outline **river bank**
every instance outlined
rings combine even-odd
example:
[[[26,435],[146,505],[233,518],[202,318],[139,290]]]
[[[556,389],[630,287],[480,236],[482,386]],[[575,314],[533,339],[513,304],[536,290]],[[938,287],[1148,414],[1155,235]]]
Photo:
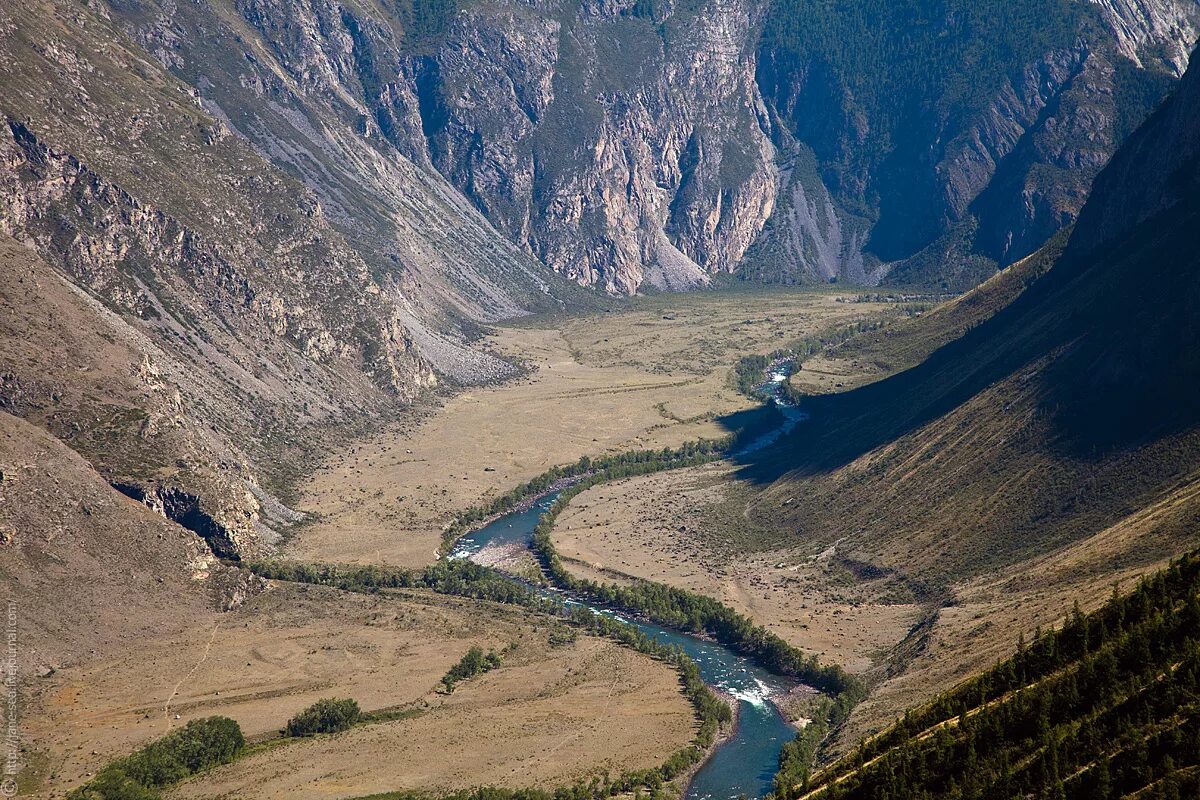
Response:
[[[887,312],[888,304],[839,304],[837,292],[824,289],[782,289],[762,292],[713,292],[640,298],[611,313],[570,315],[513,321],[488,332],[487,343],[497,354],[532,364],[535,370],[496,386],[461,388],[418,420],[342,444],[311,473],[296,479],[291,505],[311,518],[286,544],[281,555],[309,561],[426,567],[440,550],[441,533],[457,512],[485,503],[556,465],[627,451],[678,446],[689,441],[718,438],[728,433],[719,421],[755,405],[729,382],[730,366],[744,353],[773,351],[779,344]]]
[[[468,524],[461,524],[461,530],[456,530],[457,520],[451,522],[444,531],[442,543],[436,555],[438,559],[453,555],[460,542],[472,533],[488,526],[502,518],[514,514],[521,514],[532,510],[548,497],[556,496],[563,490],[584,480],[593,473],[591,471],[565,476],[551,482],[543,489],[521,499],[508,508],[489,514]]]
[[[647,616],[594,604],[560,589],[548,589],[549,593],[565,598],[569,606],[581,606],[630,624],[659,643],[680,648],[697,665],[702,679],[714,692],[729,698],[736,710],[736,721],[693,768],[683,794],[692,800],[721,800],[742,794],[755,799],[769,793],[783,745],[794,738],[795,730],[769,699],[772,695],[789,693],[796,682],[773,674],[706,635],[686,633],[652,622]],[[474,559],[490,549],[510,554],[528,546],[534,530],[543,515],[557,499],[556,495],[547,495],[529,509],[504,516],[462,537],[450,557]]]
[[[714,694],[730,708],[731,720],[723,727],[701,760],[686,771],[677,781],[682,797],[690,797],[692,784],[697,774],[709,764],[718,750],[730,742],[734,737],[740,724],[741,712],[740,703],[737,698],[726,692],[714,689]]]

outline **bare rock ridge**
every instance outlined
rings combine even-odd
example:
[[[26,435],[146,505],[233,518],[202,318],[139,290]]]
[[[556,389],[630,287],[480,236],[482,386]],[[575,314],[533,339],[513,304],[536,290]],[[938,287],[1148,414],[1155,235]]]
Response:
[[[1185,67],[1200,13],[1188,0],[1088,3],[1072,0],[1024,0],[997,17],[1007,27],[995,32],[962,2],[888,4],[884,38],[849,14],[802,0],[767,5],[756,0],[710,0],[691,6],[653,0],[398,4],[387,8],[324,0],[247,0],[211,7],[141,1],[104,6],[112,24],[194,90],[203,108],[270,162],[301,180],[315,193],[329,220],[388,290],[398,293],[401,316],[437,367],[460,378],[487,365],[465,345],[460,319],[487,321],[551,307],[574,295],[549,272],[611,292],[632,293],[643,284],[682,290],[722,272],[777,282],[841,279],[872,284],[891,272],[895,279],[964,285],[1031,252],[1074,218],[1098,169]],[[931,253],[966,251],[991,265],[963,273],[930,274]],[[989,55],[989,41],[1007,38],[1016,44]],[[899,38],[904,30],[918,30],[916,45]],[[962,60],[938,61],[937,47]]]
[[[372,19],[336,3],[287,3],[258,0],[234,5],[229,14],[216,17],[197,7],[147,3],[121,8],[123,28],[174,73],[197,88],[202,105],[271,162],[303,180],[319,199],[333,224],[369,265],[373,273],[398,284],[406,312],[437,329],[452,327],[454,317],[487,322],[560,306],[555,294],[569,290],[532,257],[507,241],[470,202],[430,167],[423,151],[412,148],[411,133],[420,131],[414,75],[384,76],[380,70],[406,68],[400,50],[403,38],[398,19]]]
[[[200,108],[192,92],[147,58],[105,20],[71,5],[5,7],[2,11],[5,121],[0,129],[0,240],[5,267],[3,406],[69,442],[111,482],[144,486],[147,496],[178,491],[203,499],[204,515],[220,526],[234,551],[249,554],[270,543],[272,522],[285,521],[287,513],[269,492],[310,448],[305,430],[364,418],[410,400],[436,380],[429,359],[418,351],[402,319],[409,310],[403,288],[373,270],[326,218],[313,193],[268,163]]]
[[[1189,43],[1195,43],[1200,27],[1194,4],[1174,2],[1170,0],[1089,0],[1098,6],[1117,38],[1118,52],[1141,66],[1146,58],[1158,58],[1178,75],[1183,75],[1188,65],[1190,50]]]
[[[883,3],[889,35],[814,1],[536,0],[530,3],[219,0],[213,3],[37,0],[0,7],[0,245],[30,284],[8,287],[31,311],[5,320],[14,358],[3,377],[3,406],[68,440],[113,483],[131,486],[147,498],[190,497],[234,553],[255,552],[290,515],[278,498],[325,428],[385,417],[441,380],[467,382],[504,376],[513,368],[475,344],[483,323],[592,301],[578,283],[615,293],[696,287],[723,273],[772,282],[893,279],[962,285],[1027,252],[1076,217],[1093,175],[1182,71],[1200,11],[1184,0],[1089,4],[1067,0],[1022,0],[979,12],[974,4]],[[77,323],[48,347],[33,311],[68,313]],[[58,358],[78,371],[47,386]],[[975,73],[955,69],[979,53]]]
[[[1127,143],[1096,180],[1092,194],[1072,235],[1071,251],[1082,257],[1108,242],[1118,239],[1138,224],[1194,196],[1200,180],[1200,71],[1193,69],[1185,75],[1175,93]]]
[[[141,1],[102,7],[110,22],[194,90],[203,108],[263,156],[310,186],[331,221],[390,293],[436,363],[461,376],[477,365],[452,319],[491,320],[542,308],[571,293],[548,277],[543,265],[577,282],[627,294],[646,281],[663,288],[687,288],[721,272],[779,281],[843,278],[870,284],[892,270],[900,280],[930,277],[905,260],[965,230],[972,250],[1001,265],[1026,255],[1075,217],[1098,168],[1185,66],[1200,11],[1184,0],[1085,3],[1024,0],[1005,24],[1035,26],[1016,62],[984,62],[965,94],[953,74],[928,76],[952,64],[921,64],[925,52],[887,39],[875,41],[851,19],[810,19],[819,9],[803,0],[767,6],[751,0],[711,0],[692,8],[664,2],[438,4],[387,9],[320,0],[298,3],[245,0],[218,14],[214,8]],[[893,35],[917,25],[969,52],[989,35],[948,1],[943,9],[894,10]],[[881,52],[875,62],[850,63],[817,35],[797,38],[788,28],[791,18],[834,31],[857,49]],[[867,73],[901,73],[886,97]],[[1045,11],[1052,21],[1027,19]]]
[[[461,238],[478,228],[475,246],[495,249],[493,259],[474,259],[465,273],[483,276],[496,269],[495,289],[477,286],[485,313],[513,314],[517,305],[486,301],[499,290],[515,293],[539,263],[578,282],[628,294],[645,281],[681,289],[736,265],[774,207],[774,154],[755,84],[755,43],[763,12],[757,4],[714,0],[689,13],[642,17],[626,4],[505,3],[464,7],[423,40],[418,24],[399,15],[320,0],[299,4],[258,0],[234,5],[240,17],[227,24],[240,44],[224,57],[201,51],[173,32],[211,20],[188,21],[184,12],[128,15],[136,36],[150,48],[157,40],[175,42],[161,58],[266,155],[304,175],[348,227],[370,227],[375,242],[421,273],[423,261],[453,258],[442,240],[416,260],[403,250],[410,225],[448,225]]]
[[[400,326],[391,319],[363,266],[320,241],[320,208],[314,203],[299,206],[301,220],[289,230],[275,227],[272,234],[293,237],[288,251],[270,253],[274,270],[251,274],[240,266],[262,260],[262,254],[235,251],[236,244],[225,238],[224,248],[156,208],[141,203],[121,187],[104,180],[76,158],[48,147],[24,124],[10,120],[6,139],[0,140],[5,190],[0,230],[31,244],[40,252],[54,256],[71,278],[118,310],[138,318],[191,327],[191,333],[209,342],[221,332],[186,323],[213,315],[228,328],[243,328],[246,338],[279,338],[293,345],[303,357],[322,363],[341,358],[355,363],[383,389],[411,398],[431,375]],[[304,281],[305,262],[308,258],[322,263],[326,271],[321,282]],[[359,301],[349,308],[338,308],[332,291],[348,285]],[[150,272],[159,262],[173,265],[173,270],[147,280],[139,275],[139,267]]]
[[[992,31],[960,3],[889,5],[891,39],[878,40],[853,17],[824,19],[818,3],[711,0],[692,6],[656,1],[439,4],[422,17],[402,4],[389,12],[323,0],[299,4],[254,0],[222,20],[246,52],[218,58],[194,48],[184,13],[124,15],[147,45],[170,39],[175,44],[159,56],[266,155],[306,178],[347,227],[363,227],[388,194],[387,185],[420,184],[411,205],[442,178],[486,220],[479,242],[498,231],[517,248],[475,264],[473,271],[528,275],[507,259],[537,261],[579,283],[627,294],[644,284],[683,289],[719,272],[783,282],[838,278],[871,284],[894,267],[900,280],[930,280],[929,273],[905,261],[955,235],[994,267],[1027,255],[1075,217],[1099,168],[1184,69],[1200,12],[1187,0],[1102,4],[1025,0],[1001,18],[1008,31]],[[796,38],[787,29],[793,18],[814,29],[830,28],[853,49],[880,54],[875,61],[850,59],[818,35]],[[404,230],[394,214],[369,230],[403,259]],[[970,54],[1005,36],[1017,41],[1015,62],[998,51],[970,73]],[[959,60],[939,61],[934,53],[946,40]],[[927,39],[911,47],[899,39],[914,27]],[[245,86],[273,103],[247,103]],[[421,215],[426,222],[447,212],[439,206]],[[949,276],[949,283],[973,282],[973,274]]]
[[[238,6],[257,39],[297,89],[289,101],[312,107],[315,98],[342,97],[364,137],[391,151],[393,161],[433,168],[523,252],[576,282],[630,294],[645,282],[674,290],[705,282],[718,272],[782,282],[840,279],[873,284],[895,267],[899,280],[928,281],[932,276],[907,260],[957,235],[993,269],[1030,253],[1075,217],[1099,168],[1184,68],[1200,12],[1187,1],[1100,6],[1027,0],[1005,19],[1013,37],[1031,40],[1011,63],[999,55],[964,77],[955,62],[925,63],[948,36],[964,59],[994,36],[975,19],[961,24],[955,3],[918,21],[929,40],[910,52],[895,41],[874,42],[855,20],[819,20],[820,9],[799,0],[772,6],[746,0],[714,0],[687,7],[665,2],[448,4],[434,24],[320,1],[297,6],[262,1]],[[792,17],[834,29],[854,47],[883,52],[876,63],[847,61],[818,38],[796,40],[783,30]],[[237,85],[260,83],[258,63],[238,66]],[[858,73],[901,74],[889,93]],[[919,23],[893,10],[895,38]],[[949,276],[956,286],[978,281],[986,272]],[[260,131],[279,129],[258,111]]]

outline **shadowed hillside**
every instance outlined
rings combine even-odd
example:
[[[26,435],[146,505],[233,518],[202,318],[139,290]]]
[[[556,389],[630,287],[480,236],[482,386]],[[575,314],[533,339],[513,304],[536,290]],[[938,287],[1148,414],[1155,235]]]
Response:
[[[813,419],[745,472],[759,481],[774,481],[755,506],[759,514],[817,545],[835,542],[870,558],[947,578],[965,576],[1045,550],[1104,527],[1174,487],[1191,481],[1200,457],[1200,408],[1194,390],[1200,378],[1195,350],[1200,263],[1192,235],[1200,215],[1196,175],[1195,110],[1200,99],[1200,77],[1191,70],[1176,97],[1156,114],[1099,180],[1096,195],[1054,267],[1003,310],[905,372],[843,394],[809,398],[802,403]],[[1143,206],[1159,209],[1152,217],[1138,211]]]
[[[770,4],[760,56],[759,81],[770,108],[780,117],[776,140],[784,152],[798,151],[812,166],[786,173],[779,208],[791,212],[789,190],[798,190],[795,218],[816,218],[799,227],[815,239],[814,250],[828,250],[850,239],[868,257],[888,261],[888,282],[968,288],[1002,266],[1031,254],[1075,218],[1088,195],[1088,186],[1112,154],[1170,89],[1187,64],[1187,53],[1194,44],[1196,4],[1164,2],[1122,3],[1049,0],[859,0],[842,3],[788,0]],[[827,189],[837,210],[835,223],[824,222],[817,185]],[[1157,47],[1144,38],[1152,29],[1175,32],[1174,42]],[[765,269],[790,270],[785,259]]]
[[[883,800],[887,798],[963,798],[1007,800],[1013,797],[1057,798],[1061,800],[1106,800],[1123,797],[1186,798],[1200,793],[1200,720],[1196,689],[1200,688],[1200,601],[1200,561],[1192,555],[1149,579],[1128,596],[1114,598],[1098,611],[1084,617],[1077,609],[1062,629],[1042,636],[993,669],[905,715],[904,719],[789,794],[814,800]]]
[[[845,392],[802,399],[811,419],[741,472],[764,487],[750,504],[751,519],[811,559],[838,558],[872,574],[890,574],[922,588],[922,617],[875,675],[876,687],[831,745],[838,753],[895,720],[902,711],[1010,654],[1020,633],[1060,620],[1073,599],[1092,609],[1114,582],[1128,580],[1196,547],[1200,507],[1200,363],[1195,350],[1200,303],[1200,257],[1193,235],[1200,220],[1197,135],[1200,130],[1200,72],[1192,69],[1177,91],[1132,138],[1097,181],[1095,192],[1067,242],[1054,242],[1035,257],[1054,264],[1022,291],[991,286],[890,331],[874,332],[835,350],[833,357],[903,367],[929,352],[915,367]],[[990,316],[989,295],[1017,294],[1010,304]],[[999,281],[1042,272],[1029,262]],[[925,797],[917,791],[862,796]],[[961,336],[933,350],[933,344],[961,329]]]

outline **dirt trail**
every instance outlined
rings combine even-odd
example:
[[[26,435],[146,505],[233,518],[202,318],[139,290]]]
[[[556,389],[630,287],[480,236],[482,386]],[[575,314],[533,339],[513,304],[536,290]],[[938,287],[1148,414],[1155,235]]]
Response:
[[[167,731],[171,729],[170,707],[173,700],[177,696],[182,685],[190,679],[201,665],[207,660],[215,640],[221,621],[217,620],[214,624],[207,643],[201,656],[188,672],[178,681],[164,704],[163,710]]]

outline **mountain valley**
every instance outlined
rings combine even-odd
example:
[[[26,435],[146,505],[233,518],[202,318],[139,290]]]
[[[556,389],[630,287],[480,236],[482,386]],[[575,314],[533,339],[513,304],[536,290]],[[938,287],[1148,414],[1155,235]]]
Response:
[[[1194,233],[1200,208],[1200,6],[1192,0],[854,0],[488,0],[32,0],[0,6],[0,581],[8,606],[5,796],[109,800],[299,796],[382,800],[829,799],[1186,798],[1196,796],[1195,635],[1200,509],[1200,270]]]

